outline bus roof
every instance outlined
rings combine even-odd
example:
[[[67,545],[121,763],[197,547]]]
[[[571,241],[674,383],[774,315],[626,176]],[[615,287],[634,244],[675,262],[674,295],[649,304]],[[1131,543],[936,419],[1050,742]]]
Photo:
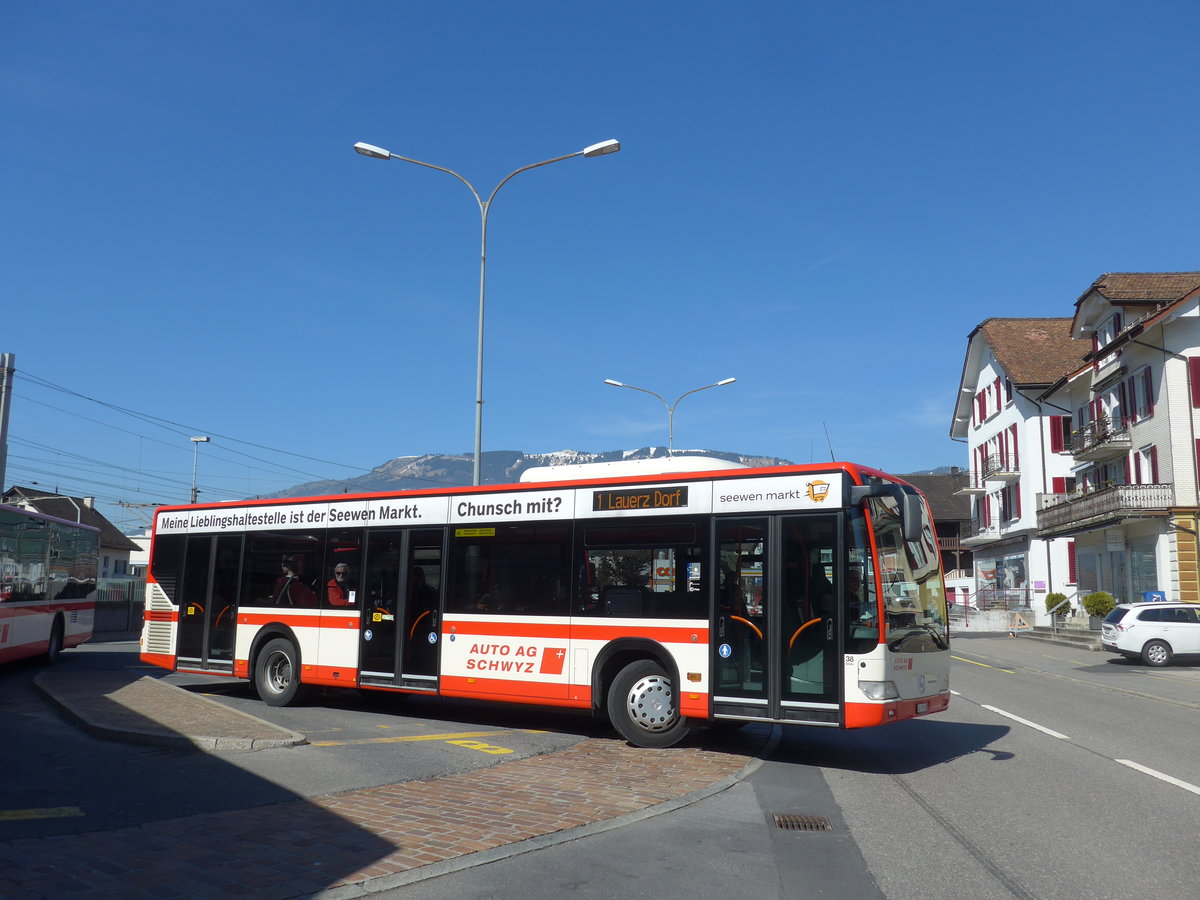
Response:
[[[536,467],[528,469],[521,474],[520,482],[572,481],[577,480],[642,475],[685,473],[706,471],[750,468],[743,463],[714,457],[691,456],[665,457],[567,465]]]

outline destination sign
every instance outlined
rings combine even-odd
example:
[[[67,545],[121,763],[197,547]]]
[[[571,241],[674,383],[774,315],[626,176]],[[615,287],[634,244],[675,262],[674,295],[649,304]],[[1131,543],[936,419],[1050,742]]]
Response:
[[[592,511],[597,512],[608,512],[632,510],[679,509],[688,507],[688,486],[678,486],[665,488],[653,488],[600,491],[593,492]]]

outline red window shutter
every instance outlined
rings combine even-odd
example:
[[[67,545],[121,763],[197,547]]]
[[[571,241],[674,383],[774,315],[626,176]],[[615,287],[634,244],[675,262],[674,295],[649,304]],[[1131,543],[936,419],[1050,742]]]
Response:
[[[1131,420],[1129,405],[1129,395],[1126,389],[1125,383],[1121,382],[1118,386],[1117,394],[1120,413],[1119,422],[1113,422],[1114,428],[1118,428],[1122,429],[1126,428]]]
[[[1014,519],[1020,519],[1022,514],[1021,509],[1021,499],[1019,483],[1013,485],[1011,489],[1014,502]]]
[[[1076,551],[1075,540],[1070,540],[1067,544],[1068,566],[1068,582],[1072,584],[1077,584],[1077,578]]]
[[[1157,446],[1151,446],[1148,451],[1148,458],[1150,466],[1150,484],[1159,484],[1159,478],[1157,454]]]
[[[1011,436],[1011,455],[1013,471],[1019,471],[1019,463],[1018,440],[1017,425],[1010,426]]]
[[[1189,357],[1188,359],[1191,401],[1192,408],[1200,408],[1200,357]]]
[[[1153,383],[1151,371],[1148,367],[1144,373],[1145,409],[1145,413],[1147,417],[1153,414],[1154,409],[1153,388]]]
[[[1056,453],[1061,452],[1065,449],[1064,445],[1062,420],[1067,417],[1059,416],[1052,416],[1050,419],[1050,451]]]
[[[1141,454],[1136,452],[1133,457],[1134,475],[1133,483],[1139,484],[1143,483],[1142,478]]]
[[[1130,423],[1136,423],[1138,420],[1138,409],[1137,384],[1135,377],[1129,377],[1127,384],[1126,393],[1128,397],[1129,405],[1127,414],[1127,418]]]
[[[1066,494],[1066,477],[1054,477],[1052,480],[1052,492],[1055,494]]]
[[[1091,336],[1092,344],[1092,352],[1094,356],[1099,351],[1099,337],[1094,331]],[[1099,358],[1094,358],[1093,365],[1094,370],[1099,368]]]

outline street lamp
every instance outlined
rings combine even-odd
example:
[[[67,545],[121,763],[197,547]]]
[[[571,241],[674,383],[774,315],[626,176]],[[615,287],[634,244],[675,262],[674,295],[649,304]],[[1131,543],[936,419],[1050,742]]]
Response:
[[[688,391],[678,397],[674,404],[670,404],[658,393],[611,379],[605,379],[604,383],[612,386],[623,387],[647,393],[659,399],[668,411],[669,433],[669,440],[668,455],[671,456],[673,452],[673,418],[675,409],[683,398],[694,393],[716,387],[734,383],[737,379],[730,377],[711,384]]]
[[[361,155],[382,160],[396,159],[448,173],[466,185],[478,203],[481,216],[481,259],[480,263],[477,362],[473,484],[479,486],[481,479],[482,415],[483,407],[483,361],[487,224],[491,204],[501,187],[518,174],[542,166],[579,156],[587,158],[602,156],[618,152],[621,148],[619,140],[611,139],[594,144],[572,153],[524,166],[515,170],[499,182],[485,201],[473,185],[463,176],[451,169],[392,153],[383,148],[361,142],[354,144],[354,150]]]
[[[194,436],[190,438],[194,445],[194,457],[192,478],[191,499],[191,504],[196,504],[198,497],[197,478],[198,450],[200,443],[206,443],[211,441],[211,438],[207,436]]]

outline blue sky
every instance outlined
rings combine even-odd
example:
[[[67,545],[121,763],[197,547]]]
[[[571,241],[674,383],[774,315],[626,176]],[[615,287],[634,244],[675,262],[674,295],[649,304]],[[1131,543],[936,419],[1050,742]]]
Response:
[[[199,453],[202,499],[236,499],[320,477],[348,478],[398,455],[472,452],[480,221],[471,193],[449,175],[401,162],[368,160],[350,149],[360,140],[458,171],[486,195],[511,170],[614,137],[624,146],[616,156],[569,160],[519,175],[502,189],[489,216],[484,450],[605,450],[667,443],[667,412],[652,396],[603,385],[607,377],[675,397],[728,376],[737,383],[687,397],[675,411],[675,444],[812,461],[835,455],[899,472],[966,462],[965,448],[947,438],[968,333],[987,316],[1071,316],[1074,301],[1102,272],[1196,270],[1198,7],[1192,3],[578,3],[14,2],[0,6],[3,351],[17,355],[7,480],[130,503],[184,502],[190,492],[194,434],[215,436]]]

